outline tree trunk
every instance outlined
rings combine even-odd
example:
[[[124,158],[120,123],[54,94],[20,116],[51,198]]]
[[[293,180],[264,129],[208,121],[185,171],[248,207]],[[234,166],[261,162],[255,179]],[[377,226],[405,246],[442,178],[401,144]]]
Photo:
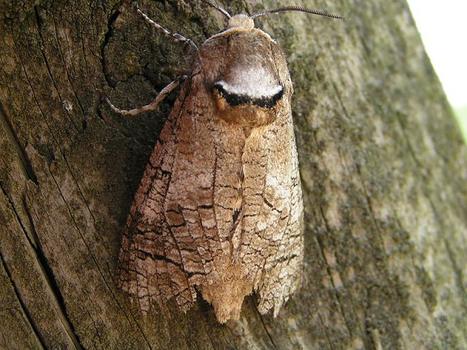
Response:
[[[467,211],[467,177],[466,148],[436,76],[425,53],[405,1],[302,1],[307,7],[322,8],[347,16],[345,23],[297,13],[270,16],[256,22],[283,46],[295,86],[293,108],[305,205],[305,271],[302,289],[285,305],[277,318],[258,315],[253,295],[244,304],[241,320],[222,326],[215,319],[212,308],[203,301],[185,315],[171,305],[144,316],[114,284],[120,239],[132,197],[175,96],[164,103],[159,111],[129,120],[115,114],[98,98],[103,91],[119,107],[135,107],[149,102],[158,90],[189,66],[184,48],[151,29],[127,6],[115,0],[69,1],[24,0],[0,2],[0,260],[0,349],[54,348],[103,349],[452,349],[467,347],[467,298],[465,290]],[[224,27],[222,15],[198,0],[140,1],[140,7],[159,23],[200,42]],[[223,5],[234,13],[277,7],[276,1],[223,1]]]

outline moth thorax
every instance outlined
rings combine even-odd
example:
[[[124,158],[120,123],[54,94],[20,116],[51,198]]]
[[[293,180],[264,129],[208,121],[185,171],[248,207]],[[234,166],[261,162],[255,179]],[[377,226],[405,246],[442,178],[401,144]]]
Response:
[[[228,29],[233,28],[253,29],[254,27],[254,23],[253,19],[248,16],[244,14],[240,14],[234,16],[229,19],[228,25]]]
[[[263,62],[257,63],[241,63],[231,68],[224,74],[223,78],[215,82],[212,89],[214,101],[219,117],[231,123],[239,124],[245,126],[254,127],[266,125],[272,123],[276,119],[276,115],[281,106],[281,101],[284,94],[284,88],[280,83],[271,68]],[[242,57],[242,61],[253,61],[256,57]]]

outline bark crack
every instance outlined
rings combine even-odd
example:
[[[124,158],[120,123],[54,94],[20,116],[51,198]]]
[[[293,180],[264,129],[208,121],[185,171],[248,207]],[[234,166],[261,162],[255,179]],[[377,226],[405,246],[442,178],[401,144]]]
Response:
[[[324,331],[323,333],[324,333],[326,339],[329,346],[329,350],[330,348],[331,350],[336,348],[332,341],[331,340],[327,331],[327,329],[324,322],[322,317],[319,311],[317,313],[319,321]]]
[[[66,63],[64,57],[61,47],[59,39],[58,34],[57,24],[54,16],[52,15],[53,22],[54,26],[55,39],[56,39],[58,51],[66,73],[67,79],[67,80],[70,85],[71,90],[77,101],[84,118],[85,116],[85,112],[84,108],[72,83],[70,78],[70,74]]]
[[[76,185],[78,192],[83,201],[85,206],[91,217],[93,221],[94,227],[95,229],[96,227],[96,219],[82,190],[80,185],[79,184],[78,180],[74,174],[68,161],[68,160],[63,152],[62,155],[67,168],[73,180]],[[98,236],[97,234],[96,236],[96,230],[94,229],[93,231],[96,242],[99,242],[100,240]]]
[[[2,252],[0,250],[0,261],[4,269],[14,291],[17,300],[21,308],[23,315],[31,327],[33,331],[35,337],[41,349],[46,349],[45,342],[39,330],[37,325],[33,319],[25,303],[22,298],[20,293],[12,277],[11,272],[8,267],[3,256]],[[3,187],[2,190],[3,192]]]
[[[73,225],[76,229],[91,258],[97,269],[97,270],[103,281],[105,286],[110,293],[112,299],[125,316],[130,324],[132,323],[129,315],[119,302],[113,290],[105,277],[104,273],[96,258],[92,252],[90,247],[85,238],[75,219],[71,209],[63,193],[62,192],[58,183],[49,168],[49,173],[58,191],[60,196],[66,207]],[[131,317],[137,328],[140,332],[148,345],[150,349],[152,349],[151,345],[144,332],[138,323],[134,318],[132,314]]]
[[[68,315],[64,299],[52,269],[45,254],[37,233],[31,213],[26,201],[26,198],[23,198],[23,206],[30,224],[32,236],[34,240],[35,245],[30,242],[32,248],[35,248],[36,258],[38,261],[49,288],[52,293],[57,304],[57,310],[59,313],[60,320],[65,329],[66,332],[76,349],[83,349],[81,342]]]
[[[340,297],[334,282],[332,274],[331,267],[329,266],[325,257],[325,250],[324,243],[318,233],[315,237],[316,237],[316,242],[320,252],[321,259],[325,266],[327,275],[332,286],[334,291],[334,296],[337,307],[344,321],[344,323],[350,337],[353,337],[353,333],[351,330],[352,328],[348,319],[347,318],[341,303]],[[333,232],[328,222],[321,204],[319,206],[319,215],[323,221],[326,232],[330,234]],[[308,188],[306,181],[302,181],[302,186],[310,192],[312,192],[310,188]],[[312,138],[313,142],[318,146],[318,141],[313,136]]]
[[[317,234],[316,238],[320,251],[322,259],[326,267],[327,275],[328,273],[330,283],[333,287],[336,299],[336,303],[339,309],[339,311],[342,315],[345,324],[351,338],[353,335],[352,329],[347,318],[343,308],[341,304],[341,300],[340,299],[339,294],[335,285],[331,270],[331,268],[327,262],[326,257],[325,259],[324,245],[320,237]],[[328,233],[333,232],[329,225],[326,217],[323,210],[322,206],[320,204],[319,208],[319,212],[322,218]]]
[[[279,349],[275,343],[273,338],[265,323],[263,316],[260,313],[257,307],[254,307],[254,309],[255,309],[259,319],[261,322],[262,326],[265,331],[265,332],[271,343],[272,347],[272,349],[276,349],[277,350]]]
[[[20,163],[22,167],[23,174],[37,185],[38,181],[37,177],[33,169],[32,164],[24,148],[21,144],[18,135],[15,130],[9,118],[8,117],[1,101],[0,102],[0,125],[3,125],[8,138],[12,143],[19,158],[21,162]]]
[[[34,10],[36,22],[37,31],[40,39],[40,49],[47,71],[50,78],[59,98],[61,104],[65,107],[65,102],[61,95],[60,90],[54,77],[44,49],[45,43],[41,30],[42,24],[42,20],[39,13],[38,6],[34,6]],[[79,128],[66,108],[64,108],[66,114],[69,120],[76,130],[76,131],[80,132]]]
[[[119,10],[121,3],[114,12],[113,11],[108,19],[107,24],[107,30],[104,36],[104,39],[100,47],[100,55],[101,55],[100,59],[103,73],[105,79],[107,83],[110,87],[115,88],[117,83],[111,76],[107,65],[106,56],[105,52],[106,48],[109,43],[114,31],[113,25],[120,15],[121,11]]]
[[[0,183],[0,188],[8,202],[21,229],[24,234],[29,245],[40,268],[40,271],[45,281],[51,295],[61,322],[65,331],[76,349],[83,349],[78,336],[74,329],[73,325],[67,314],[65,303],[58,284],[56,280],[52,269],[49,264],[37,234],[30,210],[27,205],[25,197],[23,199],[22,204],[27,216],[31,230],[30,236],[13,201]]]

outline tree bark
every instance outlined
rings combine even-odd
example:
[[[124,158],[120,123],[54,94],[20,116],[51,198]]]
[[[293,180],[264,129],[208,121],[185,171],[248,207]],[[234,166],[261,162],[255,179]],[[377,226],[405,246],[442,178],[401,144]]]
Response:
[[[253,295],[244,304],[241,321],[221,326],[215,319],[211,306],[202,301],[185,315],[172,305],[144,317],[114,285],[120,238],[133,195],[175,96],[166,101],[159,111],[128,120],[113,113],[98,97],[105,92],[118,107],[134,107],[147,103],[169,81],[189,66],[184,48],[151,29],[121,1],[0,1],[0,348],[11,349],[238,349],[459,349],[467,347],[467,296],[465,290],[467,211],[467,150],[438,80],[425,53],[405,0],[393,1],[302,1],[307,7],[324,8],[348,17],[344,23],[297,13],[270,16],[257,22],[283,46],[295,86],[293,105],[305,207],[305,270],[303,287],[282,309],[278,317],[258,315]],[[223,16],[198,0],[140,1],[140,7],[161,24],[200,42],[223,28]],[[238,13],[276,7],[276,1],[223,1],[229,12]]]

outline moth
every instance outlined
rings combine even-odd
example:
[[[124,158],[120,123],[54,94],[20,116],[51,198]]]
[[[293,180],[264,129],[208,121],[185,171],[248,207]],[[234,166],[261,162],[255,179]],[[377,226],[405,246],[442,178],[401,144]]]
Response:
[[[136,7],[136,12],[153,27],[175,40],[193,46],[193,62],[190,74],[177,79],[162,90],[152,103],[130,111],[118,109],[107,99],[112,111],[130,116],[154,110],[171,91],[180,86],[178,96],[149,161],[133,202],[123,235],[119,257],[120,287],[136,300],[143,312],[148,312],[154,302],[163,305],[173,299],[181,310],[186,311],[194,305],[199,294],[212,305],[219,323],[239,319],[243,300],[249,294],[256,293],[259,313],[264,314],[271,310],[277,315],[282,306],[300,285],[304,255],[303,212],[302,195],[291,109],[292,84],[285,57],[279,45],[265,32],[254,27],[254,19],[269,14],[286,11],[301,11],[334,18],[341,18],[322,11],[310,10],[291,6],[263,12],[250,16],[243,14],[232,16],[224,9],[207,2],[227,17],[228,24],[225,30],[207,39],[199,48],[193,41],[162,27]]]

